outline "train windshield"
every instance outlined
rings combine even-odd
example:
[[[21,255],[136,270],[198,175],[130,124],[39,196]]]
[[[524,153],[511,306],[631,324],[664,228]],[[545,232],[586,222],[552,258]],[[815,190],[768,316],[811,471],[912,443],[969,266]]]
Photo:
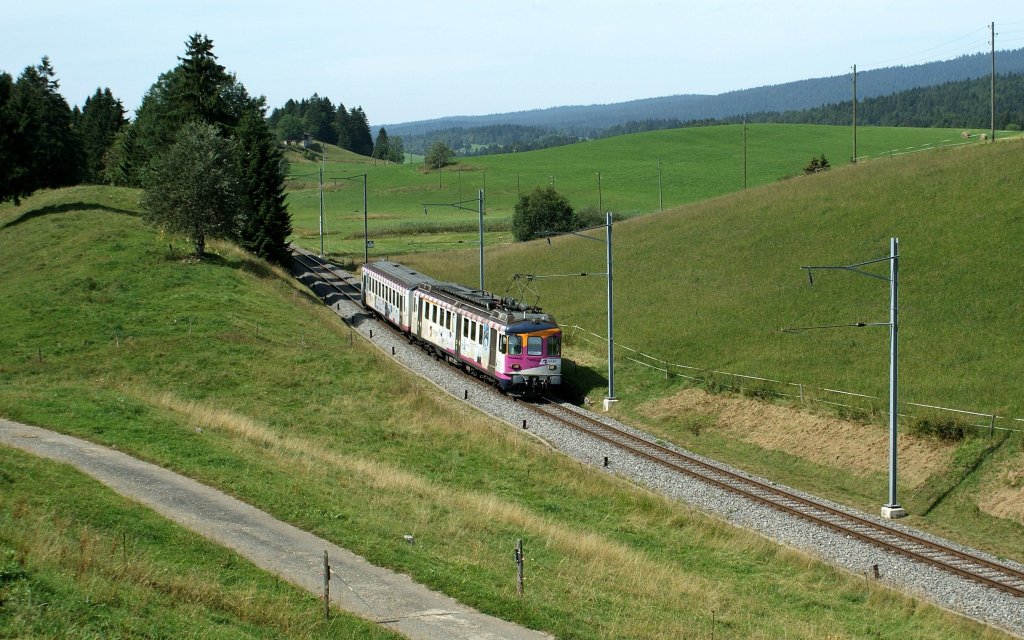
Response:
[[[518,335],[511,335],[508,337],[509,355],[521,355],[523,346],[521,337]]]
[[[543,346],[544,338],[540,336],[536,336],[530,335],[527,340],[527,354],[531,356],[538,356],[543,355]]]
[[[547,339],[547,355],[554,357],[560,356],[560,335],[550,335]]]

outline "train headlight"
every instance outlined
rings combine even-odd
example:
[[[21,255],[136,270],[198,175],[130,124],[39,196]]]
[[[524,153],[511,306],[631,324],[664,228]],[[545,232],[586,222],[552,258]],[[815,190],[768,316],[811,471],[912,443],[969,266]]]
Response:
[[[556,370],[557,370],[558,366],[556,365],[548,365],[548,369],[553,371]]]
[[[521,367],[519,364],[512,364],[511,367],[513,370],[518,371],[522,368]]]

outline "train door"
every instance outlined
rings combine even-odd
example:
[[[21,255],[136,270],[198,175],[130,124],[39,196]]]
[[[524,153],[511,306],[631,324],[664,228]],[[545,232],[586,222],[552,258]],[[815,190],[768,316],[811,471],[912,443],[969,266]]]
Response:
[[[497,329],[491,327],[489,330],[489,358],[487,368],[489,372],[493,374],[495,370],[497,358],[497,348],[498,340]]]
[[[454,349],[457,357],[462,354],[462,341],[463,323],[467,321],[465,318],[457,314],[453,310],[452,315],[453,315],[454,335]]]
[[[413,329],[413,333],[416,335],[422,335],[424,308],[424,299],[416,296],[417,303],[416,308],[416,325]]]

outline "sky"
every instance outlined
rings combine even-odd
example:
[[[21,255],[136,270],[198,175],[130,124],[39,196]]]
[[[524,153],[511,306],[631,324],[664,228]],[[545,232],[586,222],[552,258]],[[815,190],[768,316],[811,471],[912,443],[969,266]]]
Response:
[[[241,0],[0,0],[4,36],[0,41],[0,69],[14,76],[49,55],[67,102],[80,106],[98,87],[108,88],[131,111],[160,74],[176,66],[190,34],[203,33],[213,40],[217,58],[254,95],[265,95],[270,109],[317,93],[347,107],[362,106],[373,126],[457,115],[479,115],[569,105],[602,104],[679,94],[713,94],[804,79],[848,74],[854,64],[859,71],[945,59],[990,50],[989,24],[995,22],[997,51],[1024,48],[1024,5],[1018,0],[926,0],[830,2],[679,0],[374,0],[291,3]]]

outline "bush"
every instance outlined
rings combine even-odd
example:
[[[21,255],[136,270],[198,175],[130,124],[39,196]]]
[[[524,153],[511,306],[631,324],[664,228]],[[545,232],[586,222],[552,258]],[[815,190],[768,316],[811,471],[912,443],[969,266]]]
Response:
[[[431,169],[440,169],[452,163],[455,155],[454,151],[442,141],[435,141],[426,154],[424,161],[427,167]]]
[[[908,434],[936,439],[945,442],[956,442],[964,440],[973,430],[972,426],[960,418],[953,416],[928,415],[914,418],[909,424],[907,430]]]
[[[821,157],[813,157],[809,164],[803,170],[805,174],[810,174],[830,170],[830,164],[822,152]]]
[[[1009,123],[1004,127],[1008,131],[1021,131],[1021,125],[1016,123]]]
[[[578,229],[576,215],[568,200],[550,186],[536,188],[532,191],[521,196],[515,206],[512,222],[512,231],[514,239],[518,241],[526,241],[539,237]]]

